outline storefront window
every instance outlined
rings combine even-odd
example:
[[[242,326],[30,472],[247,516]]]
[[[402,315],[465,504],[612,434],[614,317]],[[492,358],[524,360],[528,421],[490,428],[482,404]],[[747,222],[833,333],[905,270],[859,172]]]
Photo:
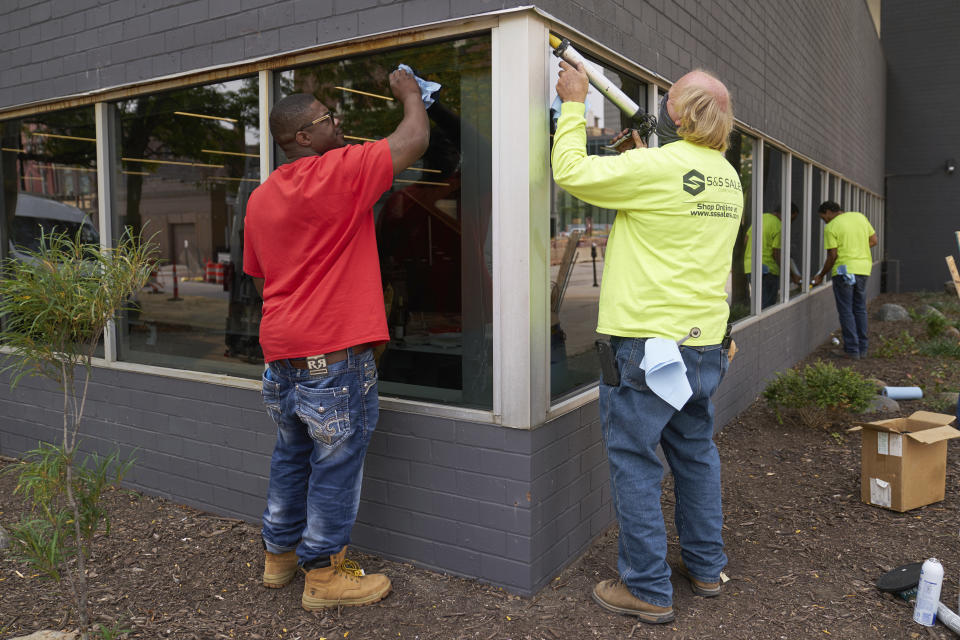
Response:
[[[118,356],[125,361],[246,377],[260,377],[263,368],[258,339],[260,302],[250,280],[241,273],[242,225],[248,195],[259,183],[258,83],[256,77],[235,80],[137,97],[112,104],[117,168],[113,206],[115,238],[128,226],[152,240],[163,262],[136,301],[136,307],[118,326]]]
[[[602,337],[596,333],[599,297],[607,239],[617,212],[581,202],[551,182],[550,247],[551,300],[550,305],[550,374],[551,398],[555,399],[597,382],[600,372],[594,346],[594,341]],[[616,153],[605,147],[630,123],[621,111],[591,86],[586,100],[587,154],[604,155]],[[595,64],[611,82],[638,104],[646,108],[646,85],[630,75],[593,60]],[[557,59],[550,59],[550,99],[555,100],[559,65]],[[554,127],[553,117],[560,115],[552,111],[551,134]]]
[[[804,218],[808,214],[800,215],[804,191],[804,171],[806,164],[794,157],[791,164],[791,192],[789,246],[789,267],[790,273],[788,299],[795,297],[801,293],[802,289],[801,285],[803,269],[809,257],[803,253]]]
[[[100,245],[97,190],[96,136],[93,106],[79,108],[43,113],[0,123],[0,170],[3,180],[0,208],[4,223],[0,232],[0,255],[5,258],[24,259],[26,252],[40,249],[41,236],[52,232],[79,233],[83,242]],[[103,357],[102,338],[95,355]]]
[[[731,135],[730,144],[726,152],[726,157],[739,174],[744,197],[744,205],[739,232],[734,246],[730,277],[727,289],[730,308],[730,321],[733,322],[751,315],[751,290],[748,276],[750,269],[750,257],[748,245],[748,232],[752,226],[753,208],[753,155],[755,140],[735,129]]]
[[[782,230],[782,182],[784,153],[766,144],[764,150],[763,175],[762,237],[754,237],[752,228],[747,230],[747,243],[745,257],[745,267],[753,294],[761,294],[761,308],[764,309],[778,303],[782,298],[780,283],[780,275],[785,254]],[[762,264],[757,268],[752,268],[752,242],[762,243]]]
[[[298,92],[310,93],[342,117],[342,129],[349,144],[382,139],[393,131],[402,118],[402,108],[390,96],[388,76],[400,64],[409,65],[419,77],[442,84],[428,112],[431,126],[429,147],[423,158],[397,177],[392,187],[374,207],[384,291],[384,303],[391,339],[379,361],[381,394],[484,408],[492,407],[492,268],[491,203],[492,166],[491,147],[491,46],[488,34],[336,60],[279,72],[279,98]],[[287,161],[280,152],[278,161]]]

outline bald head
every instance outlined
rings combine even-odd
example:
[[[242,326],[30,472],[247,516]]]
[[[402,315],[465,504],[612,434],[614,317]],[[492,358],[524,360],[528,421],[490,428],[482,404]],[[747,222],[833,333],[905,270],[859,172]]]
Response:
[[[689,142],[721,151],[725,151],[733,123],[733,116],[730,95],[724,84],[714,76],[705,71],[698,69],[690,72],[678,79],[669,92],[667,107],[668,114],[678,125],[677,130],[679,135]]]
[[[271,109],[269,119],[270,132],[279,145],[283,145],[293,140],[299,127],[311,120],[311,108],[318,101],[311,94],[297,93],[285,97],[281,100]]]

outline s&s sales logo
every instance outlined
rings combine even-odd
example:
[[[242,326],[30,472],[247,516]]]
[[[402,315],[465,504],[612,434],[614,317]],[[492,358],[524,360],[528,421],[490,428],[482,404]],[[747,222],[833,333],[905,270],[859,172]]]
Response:
[[[703,174],[694,169],[686,173],[683,177],[683,189],[691,195],[696,196],[703,192],[705,188],[705,178]]]

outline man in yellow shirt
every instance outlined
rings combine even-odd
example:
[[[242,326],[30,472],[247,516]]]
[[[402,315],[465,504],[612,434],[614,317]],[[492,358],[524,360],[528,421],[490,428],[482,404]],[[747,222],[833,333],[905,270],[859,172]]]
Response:
[[[876,232],[866,217],[860,212],[843,212],[839,204],[832,201],[824,201],[818,209],[820,217],[826,224],[824,228],[824,247],[827,251],[827,258],[821,270],[813,279],[814,286],[820,284],[828,271],[832,275],[833,289],[843,337],[843,356],[852,359],[866,357],[868,350],[868,333],[865,289],[873,261],[870,249],[878,244]]]
[[[682,550],[676,569],[687,576],[695,593],[706,597],[720,594],[720,574],[727,560],[723,550],[719,454],[713,441],[713,409],[710,399],[727,369],[723,344],[729,312],[725,290],[743,206],[743,194],[738,174],[723,156],[734,120],[729,95],[722,82],[703,71],[694,71],[678,79],[660,105],[659,149],[634,148],[615,156],[587,156],[584,112],[588,81],[583,70],[562,62],[556,91],[563,101],[552,153],[554,179],[559,186],[586,203],[618,210],[607,244],[597,332],[610,335],[621,382],[600,385],[600,409],[611,474],[611,486],[620,528],[618,568],[621,580],[606,580],[595,586],[593,597],[602,607],[655,624],[674,620],[665,527],[660,506],[662,466],[656,451],[660,444],[675,478],[677,532]],[[678,382],[665,388],[653,380],[661,365],[680,366]],[[634,145],[644,146],[634,133]]]
[[[777,303],[780,285],[781,231],[782,233],[781,209],[778,205],[772,213],[762,213],[762,233],[763,237],[762,258],[762,275],[760,287],[762,308],[766,308]],[[746,244],[744,252],[744,272],[750,282],[752,262],[752,226],[746,231]],[[799,210],[796,204],[791,205],[791,221],[797,217]],[[791,274],[791,281],[798,285],[800,280],[798,276]]]

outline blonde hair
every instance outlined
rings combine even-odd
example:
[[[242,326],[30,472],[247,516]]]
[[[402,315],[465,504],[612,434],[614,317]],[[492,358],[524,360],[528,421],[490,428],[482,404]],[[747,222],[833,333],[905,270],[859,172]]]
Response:
[[[720,81],[708,73],[698,70],[716,83],[720,87],[711,87],[709,82],[684,82],[681,87],[670,89],[670,98],[674,111],[679,115],[680,124],[676,131],[685,140],[692,143],[725,152],[733,126],[733,113],[729,95]],[[726,100],[722,100],[716,91],[721,87]]]

